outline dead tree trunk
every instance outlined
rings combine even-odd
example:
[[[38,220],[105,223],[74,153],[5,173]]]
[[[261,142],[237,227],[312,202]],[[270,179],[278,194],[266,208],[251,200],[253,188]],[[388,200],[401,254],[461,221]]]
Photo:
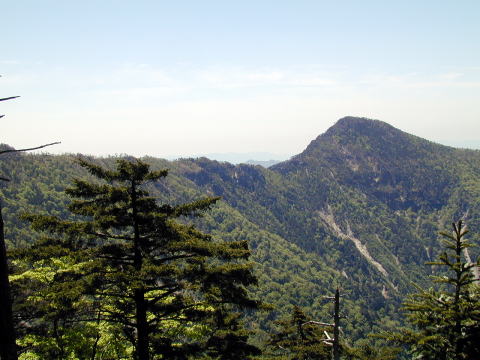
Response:
[[[8,268],[6,252],[6,247],[4,235],[4,226],[1,203],[0,204],[0,360],[18,360],[17,354],[16,341],[13,319],[11,294],[10,289],[8,275]]]
[[[334,301],[334,331],[333,352],[333,359],[335,360],[339,360],[340,358],[339,332],[339,328],[340,328],[339,324],[340,320],[339,307],[339,297],[340,299],[339,290],[337,287],[335,294]]]
[[[9,280],[8,261],[6,251],[6,245],[4,235],[4,225],[2,213],[2,205],[0,201],[0,360],[18,360],[15,331],[13,320],[12,301]],[[0,151],[0,155],[5,153],[22,152],[44,148],[55,144],[59,144],[59,142],[54,142],[56,143],[47,144],[32,148],[18,149],[10,149]],[[19,96],[12,96],[14,97],[0,98],[0,102],[17,98]],[[7,181],[9,179],[0,176],[0,180]],[[4,115],[0,115],[1,119]]]

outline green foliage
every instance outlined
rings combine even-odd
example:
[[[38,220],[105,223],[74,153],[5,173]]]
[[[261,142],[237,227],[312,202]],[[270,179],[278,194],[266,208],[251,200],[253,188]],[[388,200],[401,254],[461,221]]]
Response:
[[[357,343],[355,347],[344,346],[343,350],[343,354],[342,358],[346,360],[394,360],[398,359],[399,354],[402,350],[400,348],[388,346],[385,342],[377,342],[373,343],[367,339],[363,339]]]
[[[290,319],[276,322],[280,328],[279,332],[272,335],[268,344],[273,350],[273,356],[277,355],[283,359],[298,360],[306,360],[311,359],[326,360],[331,358],[331,348],[321,339],[326,339],[324,333],[325,329],[321,328],[314,324],[309,322],[310,320],[299,307],[294,307],[293,312]]]
[[[240,319],[241,313],[233,313],[221,308],[215,310],[214,315],[211,320],[210,327],[214,331],[207,341],[205,355],[212,359],[225,360],[242,360],[249,359],[253,356],[261,354],[261,351],[255,346],[248,343],[248,339],[251,331],[247,331],[242,325]]]
[[[435,283],[439,285],[439,289],[431,288],[427,290],[417,287],[418,292],[410,295],[404,303],[404,308],[407,312],[407,320],[414,326],[413,330],[406,329],[400,332],[388,334],[387,338],[397,342],[411,345],[411,351],[415,358],[444,360],[473,359],[480,353],[480,289],[474,274],[480,263],[470,263],[464,256],[472,244],[464,238],[467,232],[463,225],[462,221],[453,224],[453,233],[442,232],[442,235],[448,239],[444,241],[445,252],[440,255],[437,261],[429,262],[430,265],[446,268],[447,273],[433,277]]]
[[[212,235],[213,241],[247,241],[252,251],[251,261],[260,286],[253,290],[255,296],[275,306],[272,312],[247,313],[245,325],[256,332],[255,345],[262,344],[274,327],[273,320],[288,317],[294,305],[300,306],[314,318],[327,318],[331,309],[317,297],[339,286],[349,295],[342,301],[348,321],[342,324],[345,335],[354,345],[368,334],[386,329],[397,329],[405,322],[399,309],[403,298],[416,289],[410,284],[414,281],[421,287],[430,287],[429,275],[444,275],[440,266],[425,267],[424,263],[437,258],[443,249],[435,234],[453,220],[465,216],[472,231],[470,238],[476,243],[480,238],[480,151],[449,148],[409,135],[382,122],[356,118],[345,118],[311,143],[305,151],[289,160],[267,169],[243,164],[235,166],[206,159],[183,159],[171,162],[154,158],[143,158],[156,171],[169,167],[170,174],[160,182],[146,184],[144,188],[154,197],[172,206],[193,202],[204,194],[223,197],[205,216],[191,220],[197,228]],[[48,214],[64,220],[82,219],[65,210],[69,201],[63,191],[72,178],[82,178],[94,183],[99,182],[83,168],[71,162],[72,156],[21,155],[5,157],[0,164],[0,172],[13,180],[8,184],[0,184],[0,193],[7,199],[4,210],[7,244],[10,248],[27,246],[40,237],[18,219],[22,212]],[[381,264],[387,274],[381,273],[355,246],[351,237],[358,239],[374,260]],[[114,169],[117,158],[99,158],[91,160],[105,168]],[[469,248],[471,258],[478,258],[479,249]]]
[[[196,323],[205,323],[216,313],[215,308],[222,307],[227,317],[229,309],[257,308],[260,303],[250,298],[247,287],[258,282],[251,271],[251,264],[245,263],[250,255],[246,241],[216,241],[193,227],[177,220],[181,217],[199,215],[216,202],[218,198],[208,198],[178,205],[160,204],[145,190],[146,184],[167,176],[166,170],[150,171],[146,162],[119,160],[114,171],[83,160],[78,163],[102,182],[74,179],[74,186],[65,191],[73,198],[68,209],[80,219],[71,221],[43,215],[26,215],[33,228],[52,234],[35,242],[32,248],[16,251],[17,256],[27,262],[35,271],[22,273],[30,280],[40,277],[45,279],[44,287],[34,295],[27,295],[25,301],[41,312],[41,323],[53,322],[52,329],[43,333],[47,336],[53,333],[56,340],[56,358],[64,358],[67,354],[61,345],[69,335],[70,324],[97,318],[99,323],[117,324],[124,338],[130,340],[134,348],[136,358],[143,360],[150,359],[149,353],[155,354],[156,358],[179,358],[190,352],[201,353],[203,345],[197,338],[195,343],[190,343],[186,332],[172,332],[168,325],[186,323],[184,330]],[[52,262],[56,265],[65,259],[73,261],[67,269],[41,272],[46,263]],[[211,336],[217,336],[216,330],[226,332],[222,327],[212,327]],[[208,337],[204,340],[211,348],[217,343],[223,348],[225,342],[209,343]],[[239,322],[235,322],[234,334],[240,330]],[[62,333],[57,336],[60,321]]]
[[[37,261],[30,259],[23,261],[18,260],[14,262],[16,274],[10,277],[13,289],[16,293],[16,301],[15,312],[22,321],[19,331],[20,338],[18,344],[24,350],[19,359],[81,359],[90,358],[94,359],[129,358],[133,350],[119,334],[122,328],[117,325],[108,323],[101,319],[100,309],[92,297],[84,294],[86,285],[82,278],[85,268],[88,264],[75,262],[70,256],[48,258]]]

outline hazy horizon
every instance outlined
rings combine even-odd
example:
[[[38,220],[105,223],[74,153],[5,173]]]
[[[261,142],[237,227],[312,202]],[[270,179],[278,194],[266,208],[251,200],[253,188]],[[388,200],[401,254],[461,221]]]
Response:
[[[347,1],[340,3],[301,0],[291,3],[264,1],[225,2],[221,1],[179,2],[90,0],[79,2],[49,1],[39,2],[26,0],[6,3],[2,6],[3,23],[8,36],[3,37],[0,59],[0,97],[22,95],[19,99],[1,103],[0,114],[7,114],[2,120],[2,141],[18,148],[60,140],[62,144],[48,149],[54,153],[85,153],[99,155],[126,153],[138,156],[168,157],[218,153],[251,153],[296,154],[343,116],[350,115],[382,120],[404,131],[436,142],[463,145],[480,144],[480,91],[479,2],[416,1],[392,2],[372,1]]]
[[[124,152],[118,153],[104,153],[100,154],[81,152],[83,155],[99,157],[120,156],[157,157],[172,161],[184,158],[196,158],[205,157],[212,160],[216,160],[222,162],[228,162],[233,164],[246,163],[250,161],[265,162],[272,161],[280,162],[288,160],[292,157],[302,152],[314,138],[322,134],[317,134],[307,141],[304,148],[300,152],[288,154],[284,153],[274,153],[266,151],[262,152],[225,152],[205,153],[200,151],[196,153],[186,154],[171,154],[163,156],[157,156],[150,154],[136,155]],[[450,146],[456,148],[476,150],[480,150],[480,140],[468,140],[464,141],[450,140],[440,140],[436,141],[431,139],[425,138],[425,140],[429,140],[441,145]],[[47,153],[55,155],[68,154],[72,154],[72,152],[55,151],[60,145],[44,148],[40,150],[33,151],[33,153]],[[12,146],[11,143],[6,145]],[[21,148],[17,146],[16,148]]]

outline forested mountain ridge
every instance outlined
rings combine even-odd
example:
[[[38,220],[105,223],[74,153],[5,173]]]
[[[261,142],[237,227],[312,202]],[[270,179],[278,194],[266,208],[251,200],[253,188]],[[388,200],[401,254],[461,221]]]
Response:
[[[321,255],[327,253],[325,261],[348,275],[357,266],[365,266],[363,274],[371,272],[372,277],[382,276],[390,288],[408,286],[410,279],[404,276],[406,272],[428,260],[437,247],[436,234],[443,226],[471,211],[469,220],[472,227],[479,226],[473,212],[477,207],[476,197],[478,189],[475,185],[480,167],[480,151],[459,150],[436,144],[405,133],[383,122],[368,119],[347,117],[340,120],[330,129],[311,143],[304,152],[267,170],[242,165],[234,167],[201,159],[194,162],[200,169],[190,166],[181,173],[207,190],[219,195],[259,225],[292,241],[307,251]],[[334,256],[335,250],[342,254],[342,258]],[[365,254],[358,259],[359,252]]]
[[[436,233],[458,218],[464,217],[477,243],[480,226],[480,151],[460,150],[436,144],[403,132],[381,121],[349,117],[340,120],[331,128],[312,142],[305,151],[289,160],[267,168],[242,164],[236,166],[207,159],[183,159],[171,162],[153,158],[143,158],[155,169],[170,168],[170,176],[150,189],[160,200],[178,203],[207,195],[222,196],[223,201],[200,221],[200,226],[219,238],[249,241],[254,253],[260,284],[256,294],[276,306],[276,313],[260,314],[250,320],[252,327],[268,328],[277,313],[284,314],[292,304],[304,306],[312,316],[328,320],[329,305],[322,300],[321,295],[330,295],[337,285],[347,294],[344,303],[348,317],[344,326],[346,334],[353,339],[364,337],[371,329],[380,326],[396,326],[399,320],[398,306],[414,280],[422,285],[432,269],[423,265],[442,248]],[[11,184],[1,184],[7,235],[10,246],[26,246],[35,235],[17,218],[22,211],[50,213],[67,217],[66,204],[68,200],[62,191],[74,177],[89,176],[71,160],[76,156],[16,155],[1,159],[0,166],[2,174],[12,179]],[[103,165],[112,166],[114,158],[94,159]]]
[[[346,117],[340,120],[326,132],[310,143],[306,150],[289,161],[277,165],[274,169],[284,174],[310,168],[322,169],[328,172],[338,183],[356,188],[385,203],[392,209],[437,209],[446,205],[450,191],[460,182],[454,175],[453,162],[464,160],[475,160],[479,164],[478,151],[463,151],[433,143],[401,131],[381,121],[361,118]]]

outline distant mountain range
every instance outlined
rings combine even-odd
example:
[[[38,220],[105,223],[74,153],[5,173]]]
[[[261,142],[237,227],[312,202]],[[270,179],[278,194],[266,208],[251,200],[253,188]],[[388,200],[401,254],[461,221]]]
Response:
[[[438,142],[441,144],[453,147],[467,149],[480,149],[480,140],[457,140],[453,139],[447,140],[449,139],[445,140],[439,140]]]
[[[212,153],[197,155],[188,156],[188,158],[197,158],[204,157],[209,159],[218,161],[223,162],[228,162],[232,164],[237,164],[244,163],[263,166],[268,167],[285,160],[289,159],[292,155],[282,154],[277,154],[266,152],[252,152],[240,153],[229,152],[225,153]],[[185,156],[171,156],[167,158],[170,160],[175,160],[181,158],[185,158]]]
[[[266,168],[270,167],[281,162],[280,160],[271,160],[263,161],[253,160],[251,159],[245,162],[247,164],[254,165],[258,165],[262,166]]]
[[[260,285],[256,292],[265,301],[276,305],[275,312],[252,315],[252,326],[261,332],[272,326],[272,319],[286,315],[293,304],[303,306],[312,317],[328,320],[331,306],[322,299],[322,295],[331,295],[337,286],[346,295],[342,305],[347,316],[343,326],[346,336],[352,340],[364,338],[368,332],[384,327],[396,327],[402,322],[398,307],[405,295],[413,289],[412,282],[427,286],[432,268],[423,264],[435,258],[443,248],[437,232],[449,228],[451,222],[463,217],[471,230],[470,239],[480,244],[480,151],[457,149],[437,144],[403,132],[384,122],[363,118],[345,117],[310,143],[302,153],[267,168],[245,164],[235,165],[206,158],[168,160],[144,158],[154,168],[170,168],[170,174],[164,182],[151,186],[150,191],[162,201],[174,202],[187,201],[206,195],[221,196],[223,201],[197,224],[217,238],[248,240],[253,251]],[[0,173],[12,179],[11,184],[0,184],[10,246],[26,246],[36,236],[17,218],[22,211],[45,212],[67,217],[65,205],[68,201],[62,191],[74,177],[87,176],[72,160],[72,156],[19,155],[0,160]],[[91,159],[107,166],[112,164],[114,158]],[[470,255],[475,260],[479,254],[478,249],[472,249]]]

